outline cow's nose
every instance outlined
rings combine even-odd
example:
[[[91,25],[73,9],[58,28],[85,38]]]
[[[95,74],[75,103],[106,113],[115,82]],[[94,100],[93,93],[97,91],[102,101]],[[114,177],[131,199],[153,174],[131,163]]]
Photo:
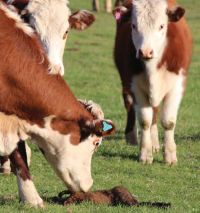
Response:
[[[56,73],[60,74],[62,77],[64,74],[64,69],[62,65],[61,64],[57,64],[56,66],[55,64],[55,69]]]
[[[89,178],[85,180],[80,182],[80,190],[84,192],[88,192],[91,188],[93,184],[93,179],[91,178]]]
[[[64,74],[64,66],[61,64],[51,64],[49,68],[49,73],[52,74],[60,74],[62,77]]]
[[[154,53],[153,49],[139,49],[139,57],[142,59],[152,59],[154,54]]]

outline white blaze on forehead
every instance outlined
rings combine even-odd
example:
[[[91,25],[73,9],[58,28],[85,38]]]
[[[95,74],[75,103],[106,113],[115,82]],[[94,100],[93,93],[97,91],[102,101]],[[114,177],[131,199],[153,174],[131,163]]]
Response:
[[[68,19],[71,13],[68,7],[68,1],[66,0],[31,0],[26,8],[31,15],[31,23],[38,33],[41,38],[41,40],[45,39],[48,35],[48,33],[54,34],[56,32],[60,32],[61,35],[61,33],[66,31],[69,27]]]
[[[146,27],[154,27],[159,18],[164,18],[165,21],[167,17],[166,13],[167,5],[167,4],[166,0],[134,0],[133,5],[133,13],[132,20],[135,21],[137,20],[137,23],[139,28]]]

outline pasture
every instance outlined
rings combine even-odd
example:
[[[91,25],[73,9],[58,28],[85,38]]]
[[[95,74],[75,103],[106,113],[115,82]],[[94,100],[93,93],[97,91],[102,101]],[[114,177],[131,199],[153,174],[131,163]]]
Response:
[[[94,181],[93,190],[102,189],[108,189],[118,185],[124,185],[142,201],[151,201],[170,202],[172,206],[167,212],[183,213],[200,212],[200,132],[199,95],[200,85],[199,81],[200,75],[200,16],[199,12],[200,4],[200,0],[179,0],[179,3],[186,8],[186,15],[188,20],[193,34],[194,44],[193,59],[190,69],[190,75],[185,96],[181,105],[178,118],[175,137],[177,145],[178,165],[171,167],[164,165],[161,151],[154,156],[154,163],[150,166],[143,166],[138,161],[138,147],[133,147],[126,144],[124,138],[125,116],[125,112],[121,95],[121,86],[118,74],[113,61],[113,49],[115,29],[115,22],[112,15],[101,12],[96,15],[96,21],[91,28],[82,33],[74,31],[70,32],[67,44],[65,50],[65,78],[73,91],[78,98],[86,99],[90,99],[100,104],[104,111],[106,118],[113,120],[117,127],[117,132],[113,137],[105,139],[103,143],[93,157],[92,168],[92,173]],[[96,212],[107,213],[122,212],[126,213],[131,212],[162,212],[165,210],[147,207],[125,207],[121,206],[115,207],[101,206],[97,206],[87,203],[65,207],[58,205],[52,203],[50,198],[57,195],[61,191],[65,190],[65,187],[52,170],[43,157],[38,148],[32,145],[32,159],[31,170],[34,181],[41,196],[44,199],[46,207],[42,210],[38,209],[37,212],[56,212],[91,213]],[[27,206],[21,205],[18,201],[16,177],[12,175],[10,176],[0,176],[0,212],[36,212],[36,210]],[[91,1],[85,1],[71,0],[70,7],[74,10],[80,8],[91,9]],[[163,134],[160,130],[160,141],[162,144]]]

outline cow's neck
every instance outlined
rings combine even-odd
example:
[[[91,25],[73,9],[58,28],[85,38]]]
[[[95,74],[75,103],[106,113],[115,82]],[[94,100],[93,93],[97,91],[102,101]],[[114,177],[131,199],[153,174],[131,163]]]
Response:
[[[1,93],[0,98],[0,111],[9,114],[14,114],[24,120],[42,125],[44,125],[44,118],[53,115],[62,119],[69,121],[92,120],[92,117],[77,100],[63,79],[58,75],[52,75],[48,74],[48,61],[37,38],[29,27],[20,21],[16,14],[11,12],[1,4],[0,17],[0,25],[5,26],[7,28],[2,28],[0,36],[1,43],[0,44],[0,59],[0,89]],[[10,19],[9,15],[11,15],[15,18]],[[13,35],[19,35],[14,38]]]

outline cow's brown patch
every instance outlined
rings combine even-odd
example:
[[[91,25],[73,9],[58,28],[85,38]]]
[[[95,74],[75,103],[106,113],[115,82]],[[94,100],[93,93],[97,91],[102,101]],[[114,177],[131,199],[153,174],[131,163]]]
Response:
[[[159,108],[157,107],[153,107],[153,116],[152,125],[157,123],[158,114]]]
[[[168,42],[166,47],[162,58],[159,64],[158,63],[158,68],[160,68],[165,65],[167,69],[168,70],[177,74],[179,74],[180,69],[183,68],[185,71],[184,75],[187,75],[187,73],[191,59],[192,47],[192,39],[191,34],[185,20],[184,19],[177,22],[171,22],[168,24],[168,28],[167,37]]]
[[[17,171],[19,175],[24,181],[26,180],[30,180],[31,178],[31,176],[26,165],[26,164],[23,159],[21,155],[18,150],[17,148],[9,157],[11,161],[13,166]]]

